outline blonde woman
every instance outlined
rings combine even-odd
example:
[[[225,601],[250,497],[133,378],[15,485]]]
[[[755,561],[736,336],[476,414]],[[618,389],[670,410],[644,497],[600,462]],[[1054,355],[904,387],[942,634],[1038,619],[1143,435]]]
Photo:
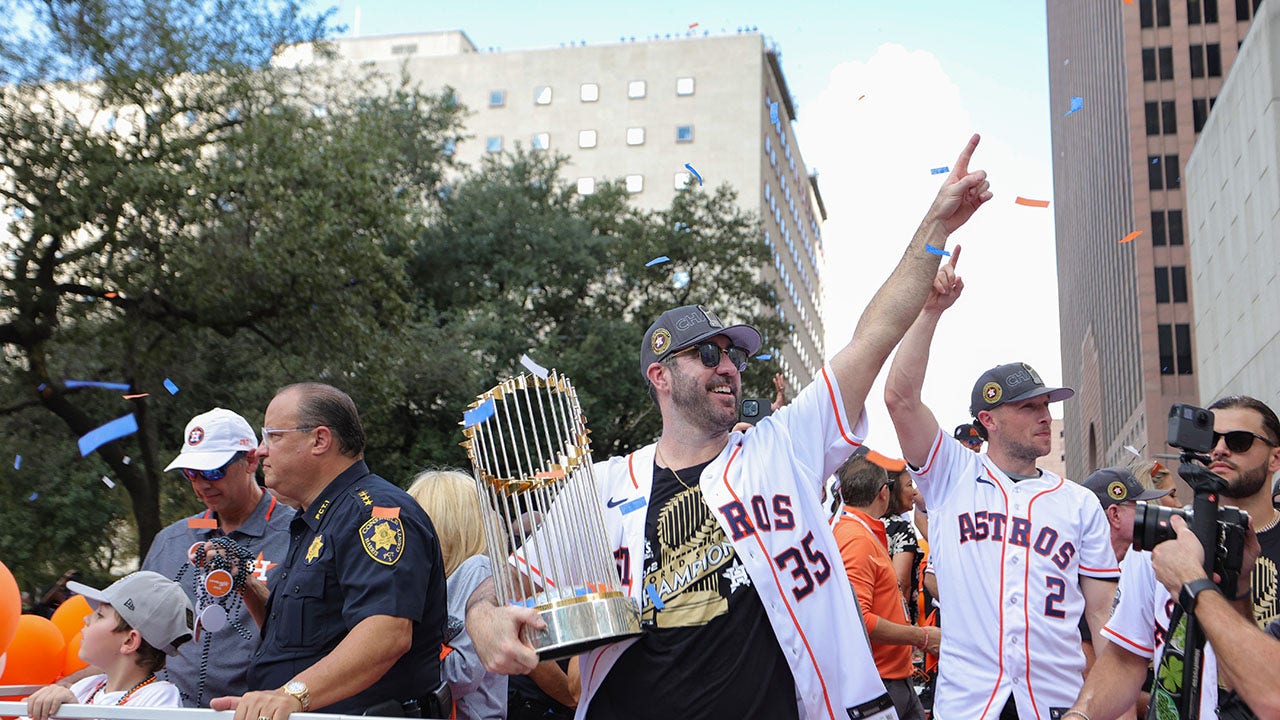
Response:
[[[476,588],[493,573],[487,554],[481,510],[473,478],[457,470],[428,470],[417,475],[407,492],[426,510],[435,528],[439,539],[447,582],[449,624],[463,621],[468,600]],[[465,628],[447,644],[454,650],[443,659],[442,676],[450,685],[459,720],[487,720],[507,718],[508,680],[506,676],[486,671]]]

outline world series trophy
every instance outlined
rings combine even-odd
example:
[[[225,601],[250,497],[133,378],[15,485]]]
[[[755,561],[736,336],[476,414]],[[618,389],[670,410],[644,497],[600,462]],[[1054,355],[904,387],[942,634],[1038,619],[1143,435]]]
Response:
[[[464,445],[470,458],[481,503],[489,556],[494,570],[494,583],[499,603],[535,608],[548,627],[544,630],[525,629],[525,637],[543,660],[564,658],[640,633],[639,607],[622,591],[605,526],[593,471],[588,431],[571,381],[553,371],[509,378],[478,397],[464,416]]]

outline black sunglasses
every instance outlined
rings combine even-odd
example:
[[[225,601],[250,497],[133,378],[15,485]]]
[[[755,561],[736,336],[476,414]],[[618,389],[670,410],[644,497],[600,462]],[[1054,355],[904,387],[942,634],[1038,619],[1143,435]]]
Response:
[[[706,341],[675,353],[673,357],[697,351],[702,364],[707,368],[716,368],[720,362],[721,355],[727,355],[731,363],[736,367],[739,372],[744,372],[747,366],[748,352],[743,348],[736,346],[731,346],[727,348],[721,348],[716,342]]]
[[[1277,446],[1267,438],[1247,430],[1235,430],[1224,433],[1214,432],[1211,448],[1217,446],[1220,440],[1225,439],[1228,450],[1237,454],[1249,451],[1255,439],[1260,440],[1270,447]]]

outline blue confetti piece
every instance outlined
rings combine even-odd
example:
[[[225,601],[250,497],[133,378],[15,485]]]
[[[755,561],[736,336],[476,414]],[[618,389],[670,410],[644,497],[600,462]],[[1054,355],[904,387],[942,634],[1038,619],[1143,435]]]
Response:
[[[767,361],[772,359],[771,354],[767,353],[763,353],[756,356],[755,357],[756,360]]]
[[[163,385],[168,392],[172,395],[176,395],[179,391],[179,387],[168,378],[165,378]]]
[[[1083,97],[1070,97],[1070,109],[1066,112],[1064,116],[1068,116],[1083,109]]]
[[[647,501],[644,497],[638,497],[624,504],[620,508],[620,512],[624,515],[644,507]]]
[[[13,466],[15,470],[20,470],[22,461],[22,456],[19,454],[15,455],[14,464]]]
[[[49,386],[45,383],[41,383],[37,388],[37,392],[42,392]]]
[[[1154,165],[1159,164],[1160,160],[1160,157],[1156,157],[1152,159],[1151,164]]]
[[[926,251],[931,254],[942,256],[950,256],[951,254],[949,251],[929,245],[926,245]]]
[[[650,584],[645,586],[645,589],[654,607],[659,611],[664,609],[665,605],[659,596],[654,585]]]
[[[493,416],[496,412],[496,406],[494,400],[490,398],[476,408],[464,412],[463,422],[465,427],[471,427]]]
[[[34,501],[39,497],[37,492],[34,492],[29,496],[28,501]]]
[[[574,591],[575,596],[584,596],[590,594],[590,590],[585,587],[576,587]]]
[[[667,256],[660,256],[653,259],[646,263],[645,267],[650,267],[671,261]]]
[[[702,186],[703,184],[703,179],[701,175],[693,168],[691,164],[686,163],[684,167],[692,173],[697,180],[699,185]]]
[[[97,428],[81,436],[77,442],[82,456],[86,456],[104,444],[137,432],[138,426],[134,414],[130,414],[116,419]]]
[[[120,383],[93,381],[67,380],[64,385],[68,388],[88,387],[124,391],[128,391],[132,387],[127,383]]]
[[[770,106],[770,120],[771,124],[777,124],[779,120],[778,109],[778,102],[772,102]]]
[[[950,172],[949,166],[944,166],[942,167],[932,168],[930,171],[932,175],[946,174]]]

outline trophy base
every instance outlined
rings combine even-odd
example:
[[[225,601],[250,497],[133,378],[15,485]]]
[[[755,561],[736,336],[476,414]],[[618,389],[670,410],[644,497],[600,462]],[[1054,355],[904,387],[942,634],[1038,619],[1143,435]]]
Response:
[[[639,610],[631,599],[619,592],[584,595],[567,601],[535,606],[547,626],[545,630],[532,632],[531,641],[542,661],[563,659],[583,653],[600,646],[641,634]]]

